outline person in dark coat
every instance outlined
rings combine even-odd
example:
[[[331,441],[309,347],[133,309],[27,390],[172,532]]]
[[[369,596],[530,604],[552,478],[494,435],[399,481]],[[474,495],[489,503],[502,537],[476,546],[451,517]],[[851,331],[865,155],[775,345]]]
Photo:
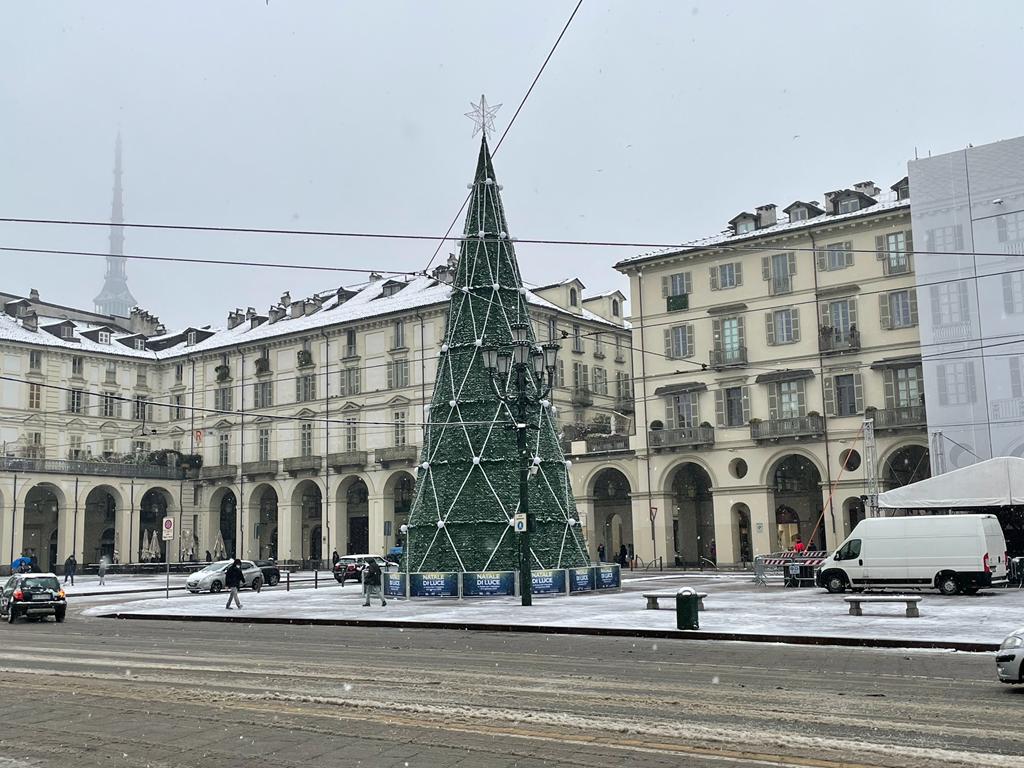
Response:
[[[72,553],[66,560],[64,564],[64,583],[66,584],[70,577],[72,587],[74,584],[74,578],[77,568],[77,561]]]
[[[628,557],[628,551],[626,545],[622,544],[619,549],[618,562],[624,569],[627,565]]]
[[[605,562],[605,547],[603,543],[598,545],[597,552],[599,562]]]
[[[235,559],[225,572],[225,586],[230,590],[226,607],[226,609],[232,609],[232,600],[240,610],[242,607],[238,597],[238,591],[244,582],[244,578],[240,559]]]
[[[209,550],[206,550],[205,555],[205,561],[207,562],[211,562],[213,561],[211,553]]]
[[[364,598],[364,607],[368,607],[372,596],[380,597],[382,608],[386,605],[381,588],[381,583],[382,579],[380,567],[374,559],[368,561],[362,575]]]
[[[340,558],[339,554],[338,554],[337,550],[334,550],[332,554],[332,567],[337,564],[337,563]]]

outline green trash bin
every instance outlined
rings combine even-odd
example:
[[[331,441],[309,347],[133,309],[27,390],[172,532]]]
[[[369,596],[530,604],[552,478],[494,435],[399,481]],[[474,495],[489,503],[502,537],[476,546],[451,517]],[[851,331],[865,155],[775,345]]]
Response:
[[[688,588],[683,588],[676,593],[676,604],[677,626],[678,630],[699,630],[698,612],[699,598],[695,590]]]

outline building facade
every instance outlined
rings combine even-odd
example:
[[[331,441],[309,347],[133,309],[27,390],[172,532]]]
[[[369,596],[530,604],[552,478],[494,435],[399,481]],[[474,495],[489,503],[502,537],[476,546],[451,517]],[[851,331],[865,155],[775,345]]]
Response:
[[[0,550],[5,558],[29,551],[43,567],[58,567],[72,551],[83,564],[116,555],[121,562],[228,555],[296,561],[324,560],[333,552],[384,551],[401,543],[400,527],[409,507],[436,364],[450,292],[450,267],[441,267],[430,277],[390,279],[375,275],[369,283],[293,301],[287,293],[266,312],[233,310],[225,328],[195,327],[166,331],[157,319],[136,309],[128,319],[94,314],[11,295],[0,315],[0,522]],[[567,440],[578,434],[633,427],[619,405],[631,377],[621,294],[585,298],[578,280],[541,288],[528,296],[538,339],[562,340],[554,404],[566,420]],[[179,537],[167,551],[154,537],[165,514],[176,518]]]
[[[928,466],[908,181],[903,179],[884,195],[870,182],[825,194],[825,203],[795,201],[780,221],[772,204],[735,216],[724,233],[676,249],[630,258],[615,266],[629,278],[637,434],[627,438],[592,437],[572,445],[577,472],[583,481],[575,487],[595,541],[611,552],[625,544],[642,558],[689,565],[747,563],[756,555],[789,548],[798,535],[811,549],[835,546],[864,513],[863,497],[872,467],[883,489],[927,476]],[[866,448],[861,428],[866,414],[872,415],[877,439]]]

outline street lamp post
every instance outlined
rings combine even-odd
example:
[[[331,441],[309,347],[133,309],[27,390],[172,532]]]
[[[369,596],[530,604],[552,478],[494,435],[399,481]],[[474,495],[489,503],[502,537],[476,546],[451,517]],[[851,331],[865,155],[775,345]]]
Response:
[[[528,501],[528,479],[533,463],[527,451],[527,430],[540,428],[528,423],[528,408],[537,405],[549,395],[553,387],[558,345],[553,343],[530,346],[527,323],[512,324],[513,340],[511,346],[503,348],[490,347],[483,349],[484,361],[494,391],[499,400],[508,406],[515,420],[511,428],[516,430],[520,477],[519,488],[519,512],[527,517],[525,529],[520,534],[519,553],[521,597],[523,606],[532,606],[532,570],[530,556],[530,533],[532,526]],[[530,394],[528,387],[532,380],[534,393]]]

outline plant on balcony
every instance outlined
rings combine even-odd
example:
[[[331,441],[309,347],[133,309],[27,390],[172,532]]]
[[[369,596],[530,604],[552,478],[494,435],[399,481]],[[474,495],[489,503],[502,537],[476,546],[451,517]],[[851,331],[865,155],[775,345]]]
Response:
[[[702,428],[706,429],[710,429],[712,428],[712,424],[706,421],[702,421],[699,426]]]
[[[263,374],[270,373],[270,359],[265,357],[256,358],[255,365],[255,370],[257,374]]]
[[[231,378],[229,366],[221,364],[215,368],[216,380],[219,382],[225,382]]]
[[[751,425],[754,425],[763,423],[763,420],[755,417],[750,419],[748,423]]]
[[[873,406],[868,406],[863,410],[865,410],[865,414],[873,413],[877,411],[878,409],[877,407]]]
[[[306,350],[299,350],[297,353],[297,363],[299,367],[308,367],[313,365],[312,351]]]
[[[814,410],[811,411],[806,414],[810,418],[815,418],[820,417],[820,413]]]

